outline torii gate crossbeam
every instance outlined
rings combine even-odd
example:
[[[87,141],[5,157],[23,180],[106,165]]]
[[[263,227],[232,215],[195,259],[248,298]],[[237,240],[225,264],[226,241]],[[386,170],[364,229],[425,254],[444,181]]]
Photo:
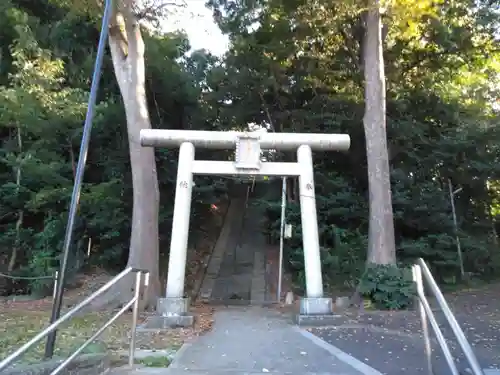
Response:
[[[145,147],[180,147],[170,250],[166,291],[166,297],[159,300],[157,310],[163,317],[163,326],[175,326],[192,324],[193,318],[188,315],[189,300],[184,296],[184,285],[193,180],[193,175],[248,175],[299,176],[299,182],[302,230],[306,280],[306,297],[301,300],[300,315],[332,315],[332,299],[324,297],[323,290],[315,195],[312,150],[334,151],[347,151],[350,146],[350,136],[343,134],[235,132],[145,129],[140,132],[140,144]],[[234,162],[230,161],[195,160],[195,147],[214,149],[236,149],[236,157]],[[297,162],[261,162],[261,149],[272,150],[297,150]]]

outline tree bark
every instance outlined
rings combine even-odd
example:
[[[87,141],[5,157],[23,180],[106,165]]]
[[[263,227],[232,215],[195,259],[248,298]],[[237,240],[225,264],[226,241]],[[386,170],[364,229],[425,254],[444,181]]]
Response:
[[[382,36],[382,26],[379,5],[379,0],[370,0],[370,5],[365,18],[365,38],[363,54],[364,58],[365,100],[365,112],[363,120],[366,142],[369,190],[369,229],[368,262],[379,264],[395,264],[396,258],[390,178],[390,173],[387,144],[386,123],[386,96]]]
[[[159,191],[154,148],[143,148],[140,144],[140,129],[151,129],[151,124],[146,100],[145,77],[144,45],[139,24],[132,11],[133,0],[123,0],[121,6],[115,10],[111,23],[110,29],[109,42],[115,74],[124,103],[126,116],[132,174],[133,198],[132,229],[127,267],[131,267],[150,270],[150,283],[147,296],[143,296],[143,307],[153,306],[160,294],[158,217],[159,211]],[[112,292],[112,299],[120,303],[129,302],[134,286],[134,280],[130,277],[129,282],[125,282]]]
[[[15,225],[16,234],[15,241],[9,261],[7,271],[11,273],[14,269],[16,264],[18,254],[20,250],[21,242],[21,230],[23,222],[24,214],[23,209],[19,209],[17,214],[16,227]],[[22,164],[22,139],[21,128],[19,125],[17,128],[17,135],[18,150],[19,154],[17,159],[16,176],[16,185],[17,193],[19,193],[21,184]]]

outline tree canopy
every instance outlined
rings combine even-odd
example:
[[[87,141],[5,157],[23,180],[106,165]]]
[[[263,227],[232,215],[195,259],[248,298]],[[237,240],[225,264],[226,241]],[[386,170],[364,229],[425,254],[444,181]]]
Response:
[[[253,122],[277,132],[349,133],[352,145],[349,153],[315,153],[318,216],[325,280],[329,284],[353,285],[363,270],[367,256],[369,213],[367,158],[363,125],[364,103],[363,51],[366,4],[360,1],[314,0],[209,0],[218,27],[230,37],[230,48],[224,56],[214,56],[206,51],[191,51],[186,34],[145,30],[146,97],[153,128],[220,130],[243,129]],[[386,128],[397,261],[405,263],[423,256],[438,273],[441,282],[456,283],[460,272],[448,186],[462,189],[455,197],[458,227],[466,271],[477,278],[493,278],[500,269],[498,238],[500,207],[500,123],[499,119],[500,61],[500,6],[494,1],[459,0],[452,2],[397,0],[380,2],[386,83]],[[94,10],[69,12],[64,2],[45,0],[10,0],[0,3],[0,256],[7,272],[43,276],[58,266],[99,32]],[[109,53],[105,60],[73,247],[75,268],[81,262],[121,268],[127,261],[132,219],[132,180],[124,106]],[[160,149],[155,152],[160,192],[160,247],[163,258],[168,256],[177,150]],[[196,179],[192,210],[192,238],[213,204],[225,198],[230,180],[212,177]],[[304,276],[296,184],[291,181],[288,194],[291,204],[286,219],[295,224],[294,237],[287,244],[287,263],[299,284]],[[266,227],[274,238],[279,234],[279,188],[269,181]],[[229,152],[198,150],[197,158],[226,158]],[[281,153],[278,158],[291,161],[294,153]]]

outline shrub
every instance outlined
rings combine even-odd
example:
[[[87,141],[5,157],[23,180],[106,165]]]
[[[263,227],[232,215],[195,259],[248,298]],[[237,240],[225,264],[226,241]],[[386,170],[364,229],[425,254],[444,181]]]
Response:
[[[416,292],[414,284],[411,275],[411,269],[400,267],[396,265],[388,265],[368,264],[366,269],[360,280],[359,291],[362,296],[369,299],[377,308],[395,310],[404,309],[410,306],[413,302],[413,298]]]

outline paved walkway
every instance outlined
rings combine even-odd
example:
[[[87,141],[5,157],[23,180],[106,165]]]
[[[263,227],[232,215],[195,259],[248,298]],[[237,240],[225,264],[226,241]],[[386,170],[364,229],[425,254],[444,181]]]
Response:
[[[350,316],[346,314],[344,322],[335,327],[318,328],[311,330],[315,335],[327,342],[356,357],[384,374],[427,375],[423,338],[421,332],[421,324],[419,315],[413,311],[404,312],[364,314],[360,316]],[[485,317],[476,307],[473,314],[456,311],[456,317],[473,348],[479,362],[483,368],[500,368],[500,324],[498,320]],[[459,371],[465,371],[469,366],[449,326],[441,313],[436,312],[436,317],[456,361]],[[436,374],[451,374],[434,335],[432,335],[432,361],[433,369]]]
[[[202,375],[257,374],[270,373],[278,375],[380,375],[377,371],[319,339],[312,334],[291,324],[288,318],[274,310],[256,307],[233,307],[216,312],[214,329],[191,344],[184,345],[169,368],[159,372],[165,375],[184,375],[193,374]]]

